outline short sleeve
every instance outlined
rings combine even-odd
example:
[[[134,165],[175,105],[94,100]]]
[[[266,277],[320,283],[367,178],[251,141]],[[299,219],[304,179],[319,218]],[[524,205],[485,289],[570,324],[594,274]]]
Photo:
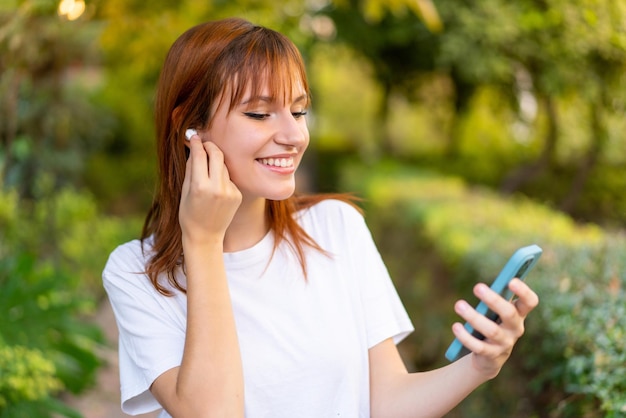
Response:
[[[117,248],[110,256],[103,272],[103,283],[114,312],[119,332],[119,351],[122,410],[129,414],[140,414],[156,410],[161,408],[149,389],[154,380],[164,372],[181,364],[185,335],[185,312],[177,305],[175,297],[165,298],[157,292],[145,274],[141,273],[145,268],[145,261],[138,240]]]
[[[361,295],[367,328],[368,349],[388,338],[393,338],[394,342],[397,344],[409,335],[414,329],[407,312],[404,307],[387,269],[363,217],[359,215],[354,221],[354,235],[355,243],[359,249],[361,261],[358,265],[360,271],[361,289]]]
[[[335,246],[346,247],[347,253],[350,260],[350,271],[359,293],[366,330],[368,349],[388,338],[392,338],[396,344],[400,342],[414,330],[413,326],[399,296],[364,218],[355,208],[348,204],[336,201],[328,201],[327,217],[337,219],[337,224],[333,225],[332,235],[342,243],[335,243]]]

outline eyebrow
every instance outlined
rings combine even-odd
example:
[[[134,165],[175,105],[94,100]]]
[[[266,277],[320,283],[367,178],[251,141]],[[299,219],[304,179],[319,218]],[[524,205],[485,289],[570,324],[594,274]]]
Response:
[[[252,103],[259,102],[273,103],[277,100],[273,97],[267,96],[253,96],[246,100],[241,103],[241,105],[244,105]],[[306,102],[308,98],[309,97],[305,94],[302,95],[297,97],[292,103],[293,104],[301,102]]]

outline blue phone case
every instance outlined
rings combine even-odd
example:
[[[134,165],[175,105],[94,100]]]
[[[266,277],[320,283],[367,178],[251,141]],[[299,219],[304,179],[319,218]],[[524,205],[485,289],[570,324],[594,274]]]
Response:
[[[508,283],[515,277],[524,280],[527,274],[534,266],[542,254],[542,249],[536,245],[530,245],[519,249],[513,254],[491,285],[491,289],[501,295],[508,300],[512,300],[513,294],[508,288]],[[470,351],[466,348],[455,338],[445,353],[445,357],[452,362],[470,353]],[[481,301],[476,307],[476,311],[484,315],[494,321],[498,321],[498,315],[489,309],[485,303]],[[466,322],[465,327],[467,331],[477,338],[482,339],[486,338]]]

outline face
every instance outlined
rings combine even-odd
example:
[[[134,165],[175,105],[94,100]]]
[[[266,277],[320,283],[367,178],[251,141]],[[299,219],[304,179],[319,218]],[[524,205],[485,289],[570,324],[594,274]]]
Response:
[[[309,142],[309,134],[305,117],[309,99],[301,86],[292,92],[291,99],[287,94],[287,103],[274,96],[267,88],[262,89],[260,96],[254,96],[250,93],[244,94],[242,103],[236,103],[231,112],[227,99],[216,109],[209,129],[203,137],[215,143],[222,151],[232,181],[242,193],[244,200],[257,199],[284,200],[295,192],[295,172],[301,161],[304,152]]]

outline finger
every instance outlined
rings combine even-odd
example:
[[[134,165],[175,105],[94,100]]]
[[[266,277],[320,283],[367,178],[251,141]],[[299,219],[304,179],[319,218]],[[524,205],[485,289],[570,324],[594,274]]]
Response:
[[[479,283],[473,287],[474,293],[487,307],[498,315],[503,322],[508,322],[516,319],[519,314],[514,305],[508,300],[503,297],[483,283]]]
[[[459,300],[455,305],[455,310],[472,328],[480,333],[487,339],[492,340],[497,338],[501,331],[497,323],[487,317],[472,307],[464,300]]]
[[[523,281],[516,278],[509,283],[509,289],[516,295],[517,299],[514,304],[517,310],[522,317],[526,317],[539,303],[539,296]]]
[[[182,196],[187,195],[190,187],[191,177],[192,157],[190,153],[190,157],[187,160],[185,166],[185,174],[182,186]]]
[[[485,341],[477,338],[471,334],[465,326],[458,322],[455,322],[452,327],[452,332],[462,345],[470,351],[476,354],[485,354],[489,347],[489,344]]]
[[[226,173],[226,179],[229,179],[227,169],[224,163],[224,156],[222,152],[217,145],[212,142],[207,141],[203,143],[205,149],[209,157],[209,163],[208,167],[209,173],[209,177],[218,181],[223,180]]]
[[[200,181],[207,177],[208,165],[207,158],[207,154],[204,149],[200,137],[195,135],[189,140],[190,154],[189,160],[191,164],[190,175],[190,179],[191,183]]]
[[[471,334],[464,325],[459,322],[455,322],[452,326],[452,331],[454,335],[465,348],[472,352],[476,352],[481,350],[483,342],[472,335]]]

